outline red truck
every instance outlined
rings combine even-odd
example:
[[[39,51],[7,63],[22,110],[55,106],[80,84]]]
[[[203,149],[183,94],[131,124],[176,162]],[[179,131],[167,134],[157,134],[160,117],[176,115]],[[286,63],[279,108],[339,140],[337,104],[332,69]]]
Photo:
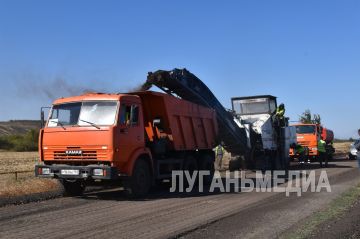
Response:
[[[154,184],[160,180],[171,178],[172,170],[209,170],[212,174],[204,181],[211,181],[214,171],[214,153],[212,149],[215,144],[218,129],[215,110],[161,93],[146,91],[126,94],[112,94],[90,93],[79,96],[58,99],[54,102],[44,128],[40,131],[39,146],[40,162],[35,169],[36,176],[60,179],[67,193],[71,195],[80,195],[84,190],[86,185],[94,181],[114,181],[120,180],[131,195],[138,196],[144,196]]]

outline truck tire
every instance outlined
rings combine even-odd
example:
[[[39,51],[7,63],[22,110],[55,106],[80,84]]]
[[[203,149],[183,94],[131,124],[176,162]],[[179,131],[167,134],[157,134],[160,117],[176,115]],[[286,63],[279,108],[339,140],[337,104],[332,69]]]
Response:
[[[152,183],[152,178],[150,169],[149,165],[145,160],[140,158],[136,162],[133,171],[132,176],[130,176],[127,181],[126,179],[125,185],[124,185],[127,192],[128,196],[136,198],[143,197],[149,193]]]
[[[71,196],[78,196],[82,195],[85,190],[86,186],[84,181],[83,180],[79,180],[71,181],[67,180],[63,179],[65,180],[61,180],[61,182],[65,190],[66,195]]]
[[[204,185],[208,185],[211,184],[212,181],[214,176],[215,169],[214,165],[214,161],[215,161],[213,156],[206,154],[200,158],[200,165],[199,170],[209,171],[210,173],[210,175],[207,175],[203,177],[203,181]]]

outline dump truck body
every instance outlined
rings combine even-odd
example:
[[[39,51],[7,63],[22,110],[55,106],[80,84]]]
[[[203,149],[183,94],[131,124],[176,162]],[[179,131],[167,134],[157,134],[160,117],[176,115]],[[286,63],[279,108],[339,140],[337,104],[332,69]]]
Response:
[[[154,142],[157,138],[166,137],[170,144],[168,149],[177,151],[211,149],[215,144],[215,140],[218,131],[217,127],[215,111],[205,107],[182,100],[166,94],[144,92],[134,93],[139,95],[142,101],[144,108],[144,122],[146,122],[145,129],[150,142]],[[154,125],[158,126],[156,132],[152,131],[157,128],[152,126]]]
[[[153,180],[171,177],[172,170],[181,170],[190,165],[205,170],[204,160],[213,162],[214,156],[212,149],[215,144],[215,138],[218,132],[215,112],[211,109],[161,93],[152,92],[148,91],[128,94],[87,94],[80,96],[59,99],[54,102],[49,118],[45,127],[41,130],[39,142],[40,164],[36,166],[36,175],[40,177],[50,177],[68,180],[78,179],[83,181],[99,179],[110,180],[125,177],[132,177],[140,159],[142,168],[147,167]]]
[[[332,142],[333,142],[334,138],[334,135],[333,131],[326,128],[322,128],[322,132],[321,135],[326,142],[328,144]]]

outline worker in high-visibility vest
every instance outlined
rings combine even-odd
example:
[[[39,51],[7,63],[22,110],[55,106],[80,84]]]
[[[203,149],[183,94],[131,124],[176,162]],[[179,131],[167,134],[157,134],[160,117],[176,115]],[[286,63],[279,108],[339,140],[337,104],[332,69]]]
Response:
[[[321,137],[318,142],[318,150],[319,156],[320,166],[323,167],[323,162],[325,162],[325,167],[329,166],[328,165],[328,159],[326,151],[326,143],[323,139],[323,137]]]
[[[283,103],[282,103],[277,107],[275,115],[280,119],[284,117],[285,113],[285,107]]]
[[[285,126],[285,117],[284,119],[285,111],[285,107],[283,103],[282,103],[276,108],[275,115],[275,120],[277,127],[281,127]]]
[[[223,168],[222,167],[222,160],[225,153],[225,150],[223,146],[224,144],[222,141],[215,149],[215,153],[219,169]]]
[[[298,155],[298,159],[301,164],[305,163],[305,161],[307,157],[307,152],[306,148],[299,144],[295,144],[295,143],[291,146],[294,150],[294,155]]]

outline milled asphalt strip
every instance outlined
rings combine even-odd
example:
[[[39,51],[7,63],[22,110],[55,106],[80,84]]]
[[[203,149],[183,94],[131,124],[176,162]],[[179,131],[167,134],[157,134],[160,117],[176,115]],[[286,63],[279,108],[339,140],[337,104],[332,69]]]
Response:
[[[220,236],[224,238],[276,238],[285,231],[304,220],[315,212],[327,206],[333,200],[350,188],[355,186],[360,182],[358,169],[353,169],[345,173],[342,173],[341,176],[336,176],[338,180],[330,179],[334,182],[332,186],[332,193],[323,192],[319,193],[306,193],[299,198],[294,195],[290,197],[285,197],[279,194],[263,202],[257,203],[252,206],[232,215],[232,216],[224,218],[206,226],[201,227],[188,233],[183,235],[184,238],[217,238]]]
[[[185,231],[192,230],[201,226],[250,208],[257,209],[253,205],[264,205],[273,198],[286,198],[284,193],[257,193],[236,193],[179,197],[160,199],[150,199],[146,201],[128,201],[116,194],[104,199],[91,199],[91,195],[87,198],[61,198],[39,203],[32,203],[25,205],[0,208],[0,235],[4,238],[28,238],[41,237],[45,235],[49,238],[89,238],[97,237],[118,238],[166,238],[170,236],[175,236]],[[349,168],[329,168],[329,177],[334,178],[338,175],[353,170]],[[355,166],[353,162],[340,163],[347,166]],[[16,215],[15,219],[10,219],[9,215]],[[19,211],[25,211],[23,215]]]
[[[56,228],[61,228],[66,227],[69,223],[68,218],[71,218],[77,222],[75,223],[83,225],[77,229],[82,230],[88,224],[89,228],[93,229],[92,222],[94,226],[104,224],[105,227],[111,220],[117,223],[130,221],[135,219],[142,220],[147,217],[155,216],[162,211],[174,211],[177,209],[196,205],[196,202],[203,200],[200,198],[188,198],[184,200],[182,199],[174,203],[174,200],[161,200],[138,202],[121,202],[113,201],[102,203],[102,201],[91,201],[91,203],[86,203],[85,199],[73,199],[77,201],[79,200],[83,201],[87,204],[68,208],[66,204],[64,208],[58,210],[41,213],[42,217],[40,218],[34,218],[34,216],[25,216],[17,220],[10,220],[0,224],[0,233],[2,233],[2,228],[9,227],[18,233],[24,231],[25,235],[31,226],[38,224],[37,229],[40,232],[47,229],[49,225],[43,222],[43,218],[49,218],[57,222],[49,227],[56,227],[50,231],[53,233],[57,231]],[[162,205],[158,209],[156,214],[154,214],[153,206],[157,206]],[[30,221],[25,219],[30,218]],[[104,220],[100,220],[103,218],[104,216]],[[220,195],[214,196],[219,197]]]

